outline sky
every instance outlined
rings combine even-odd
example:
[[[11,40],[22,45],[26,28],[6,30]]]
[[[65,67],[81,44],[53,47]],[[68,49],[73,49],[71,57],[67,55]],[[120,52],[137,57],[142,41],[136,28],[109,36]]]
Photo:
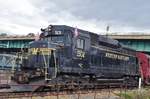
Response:
[[[109,32],[113,33],[117,32],[122,33],[130,33],[128,32],[136,33],[134,32],[150,33],[150,8],[149,3],[150,5],[150,0],[0,0],[0,33],[4,33],[15,34],[25,35],[29,33],[35,33],[40,32],[40,28],[44,28],[50,24],[61,25],[67,25],[75,27],[93,32],[100,34],[106,33],[106,27],[109,26]]]

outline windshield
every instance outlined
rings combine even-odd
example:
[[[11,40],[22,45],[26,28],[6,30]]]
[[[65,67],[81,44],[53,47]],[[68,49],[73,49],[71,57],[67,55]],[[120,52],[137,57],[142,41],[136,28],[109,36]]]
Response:
[[[50,36],[42,38],[41,40],[47,41],[55,43],[57,43],[70,44],[71,42],[71,38],[69,34],[65,35],[61,35],[57,36]]]
[[[51,43],[51,41],[56,43],[60,42],[64,42],[64,36],[49,36],[51,37],[46,37],[41,40],[48,41],[50,41]]]
[[[63,42],[64,38],[64,36],[52,36],[51,39],[51,41],[56,42]]]

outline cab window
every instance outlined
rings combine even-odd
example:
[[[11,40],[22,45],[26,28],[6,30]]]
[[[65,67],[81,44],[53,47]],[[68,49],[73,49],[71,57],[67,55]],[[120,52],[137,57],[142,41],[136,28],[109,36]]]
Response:
[[[85,40],[83,39],[79,39],[81,38],[77,39],[77,48],[82,49],[84,49],[85,44]]]

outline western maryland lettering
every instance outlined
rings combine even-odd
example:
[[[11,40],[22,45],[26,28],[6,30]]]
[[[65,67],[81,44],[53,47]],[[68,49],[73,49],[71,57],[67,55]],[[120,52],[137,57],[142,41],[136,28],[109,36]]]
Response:
[[[120,55],[112,53],[105,53],[105,57],[111,58],[114,59],[122,60],[127,61],[129,60],[129,57],[128,56]]]
[[[51,50],[55,50],[51,48],[30,48],[29,51],[31,54],[36,55],[37,53],[40,54],[47,55],[51,54]]]

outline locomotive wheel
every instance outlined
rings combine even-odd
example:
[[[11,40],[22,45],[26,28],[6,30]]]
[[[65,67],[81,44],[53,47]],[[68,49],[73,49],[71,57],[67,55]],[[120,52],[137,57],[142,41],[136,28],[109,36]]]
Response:
[[[18,75],[17,79],[18,77],[17,81],[18,83],[23,84],[28,84],[29,82],[29,78],[27,76],[23,75]]]

